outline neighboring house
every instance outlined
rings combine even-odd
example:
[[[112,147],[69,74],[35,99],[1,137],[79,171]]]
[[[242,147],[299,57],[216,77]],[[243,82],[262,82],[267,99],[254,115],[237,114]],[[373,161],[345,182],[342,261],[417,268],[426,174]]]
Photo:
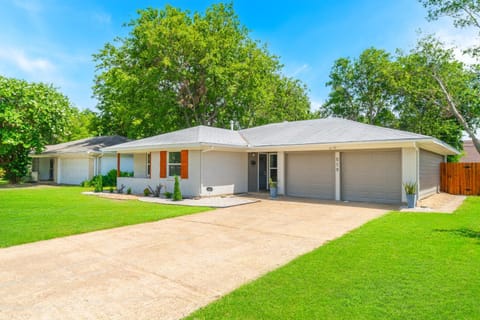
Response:
[[[440,170],[439,164],[445,161],[446,155],[458,154],[457,150],[432,137],[335,118],[277,123],[237,131],[203,126],[190,128],[105,148],[104,151],[115,151],[119,157],[126,154],[134,154],[134,177],[118,179],[118,183],[132,188],[135,193],[141,193],[147,185],[166,184],[168,192],[173,190],[173,176],[181,176],[181,189],[185,196],[206,196],[267,190],[269,178],[278,182],[278,193],[293,196],[333,200],[378,202],[383,203],[398,203],[407,201],[402,187],[405,182],[418,182],[420,199],[439,191]]]
[[[124,143],[130,141],[126,138],[121,136],[101,136],[73,141],[54,145],[47,145],[45,150],[41,153],[37,154],[29,154],[32,159],[32,179],[38,181],[52,181],[59,184],[67,184],[76,185],[99,174],[105,175],[109,171],[113,169],[117,169],[117,158],[114,152],[105,152],[101,151],[102,148]],[[133,172],[133,155],[122,155],[121,160],[122,162],[120,170],[124,171]]]
[[[460,160],[458,161],[461,162],[480,162],[480,155],[476,149],[474,145],[472,140],[464,140],[463,142],[463,146],[464,154]]]

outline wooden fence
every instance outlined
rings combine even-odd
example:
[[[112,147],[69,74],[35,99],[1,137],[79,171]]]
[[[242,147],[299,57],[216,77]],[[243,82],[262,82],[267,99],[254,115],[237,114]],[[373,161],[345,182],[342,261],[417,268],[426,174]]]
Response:
[[[441,191],[457,195],[480,195],[480,163],[441,163],[440,172],[441,170]]]

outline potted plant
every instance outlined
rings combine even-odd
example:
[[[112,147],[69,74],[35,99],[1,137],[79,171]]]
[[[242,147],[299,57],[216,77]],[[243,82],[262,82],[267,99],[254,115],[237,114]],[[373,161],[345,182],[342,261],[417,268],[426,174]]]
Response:
[[[269,181],[270,197],[273,199],[277,198],[277,182],[272,180],[270,177]]]
[[[404,188],[406,195],[408,208],[415,208],[416,204],[416,200],[417,184],[414,182],[408,182],[404,184]]]

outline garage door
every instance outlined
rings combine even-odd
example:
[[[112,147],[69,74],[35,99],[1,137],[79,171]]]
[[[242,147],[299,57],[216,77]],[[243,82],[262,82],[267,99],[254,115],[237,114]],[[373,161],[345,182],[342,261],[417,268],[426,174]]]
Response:
[[[358,152],[341,152],[341,196],[343,200],[386,203],[400,203],[402,194],[401,173],[401,151],[360,151]]]
[[[77,185],[88,178],[89,163],[89,159],[60,159],[60,179],[59,183],[64,184],[68,184]]]
[[[435,193],[439,192],[440,182],[440,163],[443,162],[443,156],[423,150],[420,150],[420,157],[419,174],[420,178],[419,189],[419,197],[420,199]]]
[[[321,199],[334,199],[335,186],[334,153],[330,152],[294,152],[286,154],[286,193],[292,196],[318,198]]]

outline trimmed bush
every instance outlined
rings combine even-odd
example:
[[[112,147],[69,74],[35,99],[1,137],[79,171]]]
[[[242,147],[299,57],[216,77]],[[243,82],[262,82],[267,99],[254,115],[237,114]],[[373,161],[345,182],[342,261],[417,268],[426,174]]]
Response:
[[[102,176],[97,176],[97,179],[96,179],[94,192],[103,192],[103,181]]]
[[[174,190],[173,193],[173,201],[178,201],[182,200],[182,195],[181,193],[179,180],[178,176],[175,176]]]

